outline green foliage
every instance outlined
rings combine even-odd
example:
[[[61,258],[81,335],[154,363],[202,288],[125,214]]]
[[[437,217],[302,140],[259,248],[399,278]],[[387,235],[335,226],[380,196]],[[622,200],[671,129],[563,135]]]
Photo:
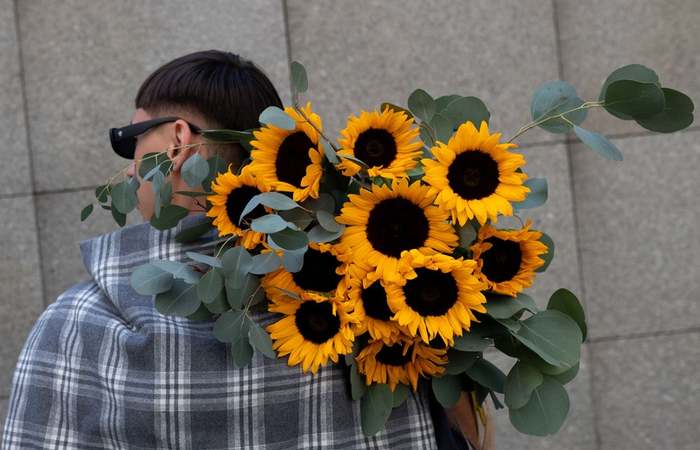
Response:
[[[509,409],[510,420],[514,427],[523,433],[538,436],[546,436],[556,433],[561,427],[568,413],[570,406],[568,394],[560,383],[548,376],[543,376],[543,380],[534,390],[529,401],[519,409]]]
[[[661,89],[664,95],[664,108],[657,113],[646,116],[644,115],[635,115],[634,118],[639,125],[651,131],[657,132],[668,133],[679,131],[686,128],[692,124],[694,119],[693,113],[694,105],[692,101],[687,95],[672,89],[666,88]]]
[[[296,122],[294,118],[289,115],[283,110],[274,106],[270,106],[263,111],[260,115],[259,120],[261,123],[274,126],[286,130],[294,130],[296,126]]]
[[[361,425],[363,433],[366,437],[370,437],[374,435],[383,428],[390,415],[393,404],[393,394],[391,388],[386,384],[378,384],[374,383],[368,387],[361,401]]]
[[[181,206],[175,205],[169,205],[162,208],[158,217],[154,214],[150,220],[150,224],[155,228],[159,230],[164,230],[175,227],[183,218],[189,215],[189,210]]]
[[[570,131],[574,125],[578,125],[584,121],[587,116],[587,110],[581,108],[585,102],[578,96],[574,87],[568,83],[558,81],[546,83],[536,90],[531,101],[530,110],[533,122],[538,123],[540,128],[555,134],[561,134]]]
[[[555,251],[555,246],[554,242],[550,236],[543,232],[541,238],[538,240],[541,242],[547,247],[548,251],[546,254],[540,255],[540,258],[544,260],[544,264],[534,271],[538,273],[545,272],[553,260]]]
[[[210,169],[209,165],[205,159],[197,153],[195,153],[186,159],[182,166],[181,171],[182,176],[186,184],[190,187],[194,188],[202,184],[209,174]]]
[[[623,157],[622,153],[619,150],[611,141],[602,135],[594,132],[585,130],[575,125],[574,130],[576,135],[581,141],[600,154],[615,161],[622,161]]]
[[[566,315],[575,321],[579,328],[582,334],[582,342],[585,341],[587,334],[587,327],[583,308],[577,297],[570,291],[564,288],[560,288],[551,295],[547,306],[547,310],[551,310],[558,311]]]
[[[431,383],[432,389],[436,399],[445,408],[451,408],[459,401],[462,390],[462,385],[460,377],[455,375],[445,375],[441,377],[434,377]]]
[[[306,70],[302,64],[296,61],[292,61],[290,69],[294,88],[299,94],[305,92],[308,88],[308,83]]]
[[[522,184],[530,189],[530,192],[527,194],[526,199],[520,202],[513,202],[512,205],[515,210],[525,209],[529,209],[541,206],[546,203],[548,196],[548,188],[546,179],[540,178],[529,178]]]
[[[184,317],[194,313],[199,307],[201,303],[197,294],[197,289],[196,285],[187,283],[183,280],[179,278],[174,278],[172,286],[170,290],[155,295],[155,307],[162,315],[174,315]]]
[[[436,105],[434,99],[425,91],[421,89],[416,89],[409,97],[407,101],[408,108],[414,116],[424,122],[429,123],[436,111]]]

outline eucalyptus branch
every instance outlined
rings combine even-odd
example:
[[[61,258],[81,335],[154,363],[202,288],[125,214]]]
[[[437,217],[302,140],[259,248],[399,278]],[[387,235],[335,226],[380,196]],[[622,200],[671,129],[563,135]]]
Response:
[[[310,124],[321,137],[332,147],[334,151],[338,152],[339,149],[335,146],[331,140],[327,138],[319,128],[313,123],[300,106],[298,100],[298,95],[294,107],[306,121],[306,122]]]
[[[565,116],[582,110],[589,109],[597,107],[602,107],[606,104],[603,102],[585,102],[580,106],[564,112],[553,116],[549,116],[543,119],[536,121],[531,122],[527,125],[523,127],[507,142],[510,143],[514,141],[518,137],[526,132],[543,124],[551,120],[558,119],[562,119],[569,123],[573,125]]]

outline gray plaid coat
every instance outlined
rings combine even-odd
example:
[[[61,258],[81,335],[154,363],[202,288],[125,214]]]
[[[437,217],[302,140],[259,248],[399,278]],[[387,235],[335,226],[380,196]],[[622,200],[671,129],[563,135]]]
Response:
[[[213,337],[213,321],[198,322],[160,315],[154,308],[152,298],[135,294],[128,281],[135,268],[153,259],[187,260],[186,251],[198,250],[196,245],[183,246],[173,241],[178,229],[160,232],[143,223],[80,244],[90,280],[72,287],[43,313],[29,336],[17,363],[2,444],[2,449],[107,448],[152,449],[172,448],[193,449],[428,449],[436,447],[427,396],[419,392],[394,411],[384,429],[371,439],[363,438],[360,426],[360,403],[350,400],[346,368],[331,363],[312,376],[303,374],[299,367],[289,367],[285,359],[270,359],[257,354],[245,369],[234,368],[228,348]],[[274,320],[273,315],[263,312],[253,319],[263,326]],[[192,217],[185,221],[189,225],[202,218]]]

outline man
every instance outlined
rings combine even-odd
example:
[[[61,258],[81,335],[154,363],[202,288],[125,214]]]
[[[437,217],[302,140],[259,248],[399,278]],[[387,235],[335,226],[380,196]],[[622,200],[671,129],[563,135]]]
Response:
[[[179,230],[203,218],[195,214],[171,231],[157,231],[145,223],[81,243],[81,247],[90,280],[72,287],[43,313],[30,335],[17,364],[3,441],[3,449],[52,448],[261,448],[270,449],[375,448],[425,449],[437,447],[428,394],[421,389],[393,412],[384,429],[370,439],[361,434],[359,402],[350,400],[347,370],[339,364],[328,364],[314,376],[303,374],[298,367],[289,367],[284,359],[271,359],[257,353],[249,365],[241,369],[234,367],[228,347],[213,338],[213,321],[194,321],[162,315],[155,310],[152,298],[137,294],[128,283],[135,268],[153,259],[187,260],[186,252],[196,250],[200,244],[182,245],[173,240]],[[270,105],[281,106],[281,102],[269,79],[250,62],[230,53],[209,50],[178,58],[155,71],[139,89],[132,125],[112,132],[113,147],[120,155],[137,161],[146,153],[166,150],[173,163],[171,179],[174,192],[187,189],[181,174],[182,164],[196,151],[218,154],[237,167],[246,154],[237,146],[191,146],[205,141],[198,130],[221,128],[241,130],[257,127],[259,114]],[[140,212],[147,221],[154,211],[154,198],[150,183],[144,183],[137,192]],[[192,197],[175,196],[172,202],[198,212]],[[253,314],[255,322],[265,327],[275,319],[266,311]],[[135,166],[130,176],[139,176]]]

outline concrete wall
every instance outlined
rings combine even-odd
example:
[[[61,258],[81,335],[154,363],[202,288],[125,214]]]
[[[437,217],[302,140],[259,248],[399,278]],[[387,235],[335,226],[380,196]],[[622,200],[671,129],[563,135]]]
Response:
[[[496,0],[313,1],[295,0],[110,1],[106,0],[0,0],[0,125],[4,138],[0,180],[0,424],[4,423],[14,363],[27,334],[40,312],[70,285],[85,278],[77,242],[116,228],[108,214],[99,212],[82,224],[78,212],[91,200],[94,188],[124,166],[110,151],[106,130],[130,121],[133,98],[142,79],[156,67],[180,54],[211,48],[229,49],[256,60],[273,79],[288,105],[290,101],[289,61],[300,60],[309,72],[310,90],[305,96],[323,118],[326,131],[343,129],[345,116],[380,106],[378,100],[403,104],[416,86],[436,95],[450,93],[479,96],[492,110],[491,129],[509,137],[528,121],[529,96],[542,82],[560,79],[573,83],[583,98],[593,100],[606,75],[621,65],[637,62],[655,69],[664,84],[681,90],[700,102],[700,3],[696,0]],[[590,331],[579,376],[569,387],[573,407],[560,433],[547,439],[523,437],[511,428],[505,411],[497,412],[498,448],[535,449],[696,448],[700,435],[696,422],[700,414],[700,271],[700,235],[694,227],[699,217],[695,196],[700,189],[700,179],[695,172],[700,163],[700,124],[674,135],[653,135],[631,124],[611,120],[604,114],[592,114],[586,127],[610,136],[626,157],[623,163],[612,163],[579,144],[535,130],[519,139],[529,176],[548,178],[551,196],[546,206],[527,215],[557,242],[555,262],[531,292],[544,301],[558,286],[566,286],[584,299]]]

